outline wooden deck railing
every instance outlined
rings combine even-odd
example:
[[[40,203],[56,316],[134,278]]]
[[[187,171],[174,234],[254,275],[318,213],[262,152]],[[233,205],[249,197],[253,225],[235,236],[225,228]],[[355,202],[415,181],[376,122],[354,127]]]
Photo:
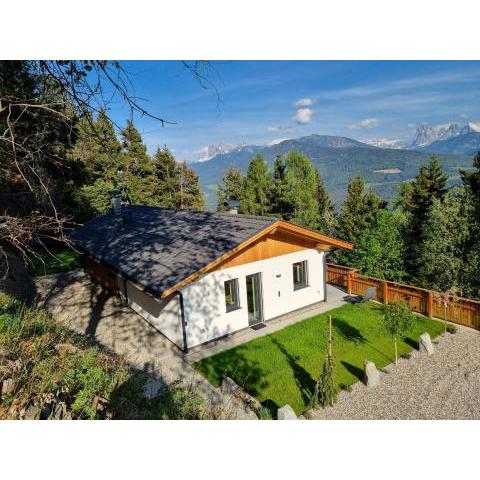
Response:
[[[327,282],[346,289],[347,293],[357,295],[365,295],[367,289],[373,287],[377,288],[375,299],[385,304],[403,301],[414,311],[432,317],[443,319],[480,330],[480,301],[462,298],[454,305],[449,306],[446,311],[446,316],[444,307],[434,300],[434,291],[390,281],[369,277],[359,274],[357,270],[348,267],[332,264],[327,264]]]

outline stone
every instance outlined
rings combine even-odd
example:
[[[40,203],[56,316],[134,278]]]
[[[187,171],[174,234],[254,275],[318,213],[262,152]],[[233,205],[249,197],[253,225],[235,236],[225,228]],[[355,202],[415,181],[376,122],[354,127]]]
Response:
[[[37,420],[40,418],[41,412],[41,407],[31,404],[26,410],[23,418],[26,420]]]
[[[369,387],[373,387],[377,386],[380,382],[380,374],[376,367],[375,363],[367,360],[364,362],[365,384]]]
[[[1,382],[1,397],[5,396],[4,395],[12,393],[15,387],[15,383],[13,379],[11,378],[7,378]]]
[[[277,416],[278,420],[297,420],[297,417],[293,409],[287,404],[282,407],[278,409]]]
[[[221,386],[221,390],[223,394],[230,395],[236,395],[240,389],[240,387],[234,380],[229,377],[225,377],[222,382]]]
[[[164,383],[161,380],[157,379],[149,379],[145,384],[143,388],[143,394],[144,398],[149,399],[157,398],[161,394],[164,387]]]
[[[434,347],[432,343],[430,335],[426,332],[420,336],[419,341],[419,351],[423,353],[428,353],[426,354],[430,355],[434,353]]]

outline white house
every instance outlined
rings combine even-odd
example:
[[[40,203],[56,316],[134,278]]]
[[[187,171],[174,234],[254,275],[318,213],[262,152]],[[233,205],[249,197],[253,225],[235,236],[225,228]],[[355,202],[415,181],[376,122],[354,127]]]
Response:
[[[326,301],[326,276],[325,253],[335,248],[352,249],[350,244],[272,217],[258,217],[228,213],[197,212],[130,205],[121,207],[117,205],[111,213],[93,219],[74,232],[72,238],[78,248],[85,252],[85,270],[109,289],[120,294],[133,309],[184,351],[245,328],[252,328],[277,317],[315,303]]]

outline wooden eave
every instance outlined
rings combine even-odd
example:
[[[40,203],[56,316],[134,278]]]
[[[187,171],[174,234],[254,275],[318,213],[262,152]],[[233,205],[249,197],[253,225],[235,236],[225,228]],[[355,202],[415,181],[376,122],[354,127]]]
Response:
[[[278,220],[266,228],[215,260],[201,268],[161,294],[161,299],[169,296],[179,289],[191,283],[203,275],[217,268],[223,263],[244,250],[261,238],[265,236],[279,231],[295,237],[309,240],[315,243],[315,248],[326,251],[339,248],[352,250],[353,246],[350,243],[327,236],[313,230],[299,226],[280,220]]]

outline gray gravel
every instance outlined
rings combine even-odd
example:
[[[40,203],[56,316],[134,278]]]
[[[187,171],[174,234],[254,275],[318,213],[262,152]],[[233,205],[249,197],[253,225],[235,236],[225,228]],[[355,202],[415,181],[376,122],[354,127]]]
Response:
[[[361,381],[354,384],[351,392],[342,391],[336,404],[332,407],[310,411],[312,419],[480,419],[480,333],[464,327],[458,327],[457,333],[443,335],[434,340],[435,352],[430,356],[414,351],[409,359],[399,359],[398,366],[393,364],[385,368],[387,373],[382,373],[381,385],[368,389]]]

